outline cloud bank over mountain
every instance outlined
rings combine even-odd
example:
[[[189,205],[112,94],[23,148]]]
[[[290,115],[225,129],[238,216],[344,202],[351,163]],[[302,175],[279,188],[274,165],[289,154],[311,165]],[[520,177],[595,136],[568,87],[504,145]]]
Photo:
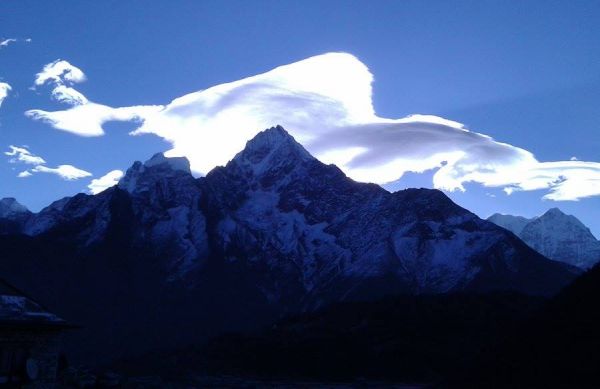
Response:
[[[490,187],[503,187],[506,193],[544,189],[548,191],[544,198],[555,200],[571,200],[600,195],[600,163],[575,160],[540,162],[530,151],[508,144],[499,142],[484,134],[470,130],[460,123],[430,115],[414,115],[399,119],[381,118],[375,112],[372,101],[373,76],[365,65],[354,56],[344,53],[328,53],[276,68],[268,72],[185,95],[165,105],[115,107],[94,103],[73,88],[73,84],[85,80],[83,72],[62,60],[48,64],[36,79],[36,86],[49,82],[55,86],[52,92],[53,99],[72,105],[69,109],[57,111],[29,110],[26,114],[33,119],[46,122],[55,128],[82,136],[100,136],[104,134],[103,124],[109,121],[136,121],[140,126],[131,135],[155,134],[173,145],[167,156],[187,156],[195,173],[205,174],[214,167],[226,163],[259,131],[280,123],[315,156],[327,163],[334,163],[353,179],[383,184],[397,180],[406,172],[422,172],[434,169],[433,187],[448,190],[465,190],[464,184],[471,182]]]

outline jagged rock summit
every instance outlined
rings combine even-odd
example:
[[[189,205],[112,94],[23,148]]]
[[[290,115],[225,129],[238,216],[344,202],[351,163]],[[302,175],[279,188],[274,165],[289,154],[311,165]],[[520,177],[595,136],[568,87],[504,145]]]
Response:
[[[310,310],[337,301],[370,299],[398,293],[441,293],[453,291],[513,290],[534,294],[553,294],[579,274],[574,268],[543,257],[512,234],[456,205],[439,190],[411,189],[391,193],[377,185],[354,182],[334,165],[325,165],[313,157],[279,125],[257,134],[227,165],[215,168],[204,177],[194,178],[185,159],[171,159],[159,153],[145,163],[135,162],[117,186],[95,195],[80,194],[59,201],[36,214],[29,215],[22,229],[0,236],[0,271],[24,282],[22,286],[53,298],[57,307],[66,306],[63,317],[86,317],[85,325],[97,331],[87,349],[90,353],[114,356],[124,350],[193,341],[190,336],[208,336],[211,331],[246,328],[287,313]],[[100,336],[110,330],[119,344],[103,344]],[[49,274],[53,275],[52,285],[62,286],[51,294],[45,288]],[[115,328],[114,317],[128,317]],[[76,302],[85,297],[86,308]],[[131,310],[145,314],[130,315]]]
[[[600,261],[600,243],[586,226],[574,216],[565,214],[559,208],[551,208],[541,216],[528,219],[518,216],[496,214],[487,219],[513,232],[531,247],[549,258],[586,269],[590,268]]]
[[[120,180],[118,184],[119,188],[123,189],[131,193],[149,190],[148,186],[153,184],[158,180],[164,180],[176,177],[187,176],[191,176],[190,164],[188,159],[184,157],[177,157],[169,158],[165,157],[163,153],[157,153],[144,163],[137,161],[129,168],[124,176]]]

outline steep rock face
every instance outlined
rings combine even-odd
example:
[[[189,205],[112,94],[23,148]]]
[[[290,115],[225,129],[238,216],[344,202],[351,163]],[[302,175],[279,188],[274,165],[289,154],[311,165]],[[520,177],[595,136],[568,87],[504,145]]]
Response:
[[[156,254],[168,260],[170,277],[179,277],[200,265],[209,254],[208,239],[206,229],[206,220],[199,208],[201,194],[196,181],[191,174],[189,162],[186,158],[166,158],[161,152],[144,163],[136,162],[119,182],[118,187],[128,192],[132,200],[133,211],[138,224],[135,240],[146,247],[150,241]]]
[[[494,215],[488,219],[497,224],[512,231],[531,247],[549,258],[576,266],[587,270],[600,260],[600,242],[593,235],[588,228],[584,225],[574,216],[565,214],[557,208],[552,208],[541,216],[530,219],[508,215]]]
[[[159,153],[145,163],[135,162],[118,185],[95,196],[80,194],[56,202],[28,218],[19,235],[0,235],[0,271],[28,290],[48,298],[50,307],[62,316],[87,328],[78,335],[80,353],[98,359],[194,341],[223,330],[248,328],[293,311],[309,310],[335,301],[368,299],[396,293],[422,293],[461,290],[514,290],[535,294],[553,294],[577,275],[571,267],[546,259],[507,231],[468,212],[437,190],[412,189],[391,193],[374,184],[357,183],[346,177],[338,167],[318,162],[281,127],[275,127],[258,134],[232,161],[197,180],[190,174],[188,160],[167,158]]]

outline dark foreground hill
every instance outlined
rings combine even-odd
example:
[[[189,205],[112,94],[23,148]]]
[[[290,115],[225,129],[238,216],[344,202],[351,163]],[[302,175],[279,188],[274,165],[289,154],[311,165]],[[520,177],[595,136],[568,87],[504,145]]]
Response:
[[[598,367],[600,363],[600,313],[600,266],[584,275],[555,298],[549,299],[512,293],[455,293],[439,295],[397,296],[377,301],[337,303],[320,310],[286,319],[260,331],[225,334],[204,344],[168,352],[158,352],[141,358],[122,361],[112,367],[128,374],[142,374],[152,371],[168,379],[198,376],[236,377],[240,383],[247,379],[286,382],[344,382],[367,385],[372,382],[417,383],[428,387],[457,388],[596,388],[600,386]]]
[[[548,303],[542,311],[516,330],[505,342],[483,354],[478,363],[454,381],[457,387],[463,387],[468,384],[483,387],[528,387],[545,388],[549,387],[572,388],[600,387],[600,376],[598,368],[600,362],[600,266],[595,266]]]
[[[261,331],[223,335],[203,345],[170,352],[149,354],[142,358],[124,361],[112,367],[128,374],[143,374],[149,371],[168,377],[183,377],[201,374],[212,376],[229,376],[288,381],[353,382],[410,382],[442,385],[447,378],[476,364],[482,352],[501,342],[509,334],[538,312],[546,299],[511,293],[474,294],[453,293],[444,295],[400,296],[370,302],[349,302],[336,304],[318,311],[283,320]]]

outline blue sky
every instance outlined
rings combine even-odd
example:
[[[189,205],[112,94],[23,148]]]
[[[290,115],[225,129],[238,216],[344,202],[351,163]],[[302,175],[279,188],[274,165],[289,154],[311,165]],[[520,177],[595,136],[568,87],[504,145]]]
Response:
[[[56,112],[70,107],[49,98],[54,85],[50,82],[31,90],[36,76],[45,65],[62,58],[83,71],[87,80],[70,85],[92,101],[111,107],[166,105],[178,97],[224,83],[263,73],[277,67],[329,52],[347,52],[362,62],[374,77],[372,101],[377,117],[398,119],[413,114],[434,115],[464,124],[469,129],[532,153],[539,162],[569,161],[572,157],[589,162],[600,162],[600,19],[600,1],[537,1],[519,2],[489,1],[420,1],[338,2],[246,1],[58,2],[0,2],[0,40],[14,38],[18,40],[0,47],[0,81],[12,86],[0,108],[0,147],[3,154],[12,145],[22,147],[43,158],[50,169],[69,164],[93,175],[68,182],[55,174],[36,173],[24,179],[16,175],[33,166],[10,162],[11,156],[0,154],[0,197],[13,196],[35,211],[56,199],[88,189],[90,181],[116,169],[125,170],[135,160],[147,160],[154,152],[171,150],[172,143],[157,135],[129,136],[129,132],[139,127],[139,123],[125,121],[104,123],[104,136],[87,137],[59,130],[23,115],[32,108]],[[517,191],[508,196],[500,187],[489,188],[476,183],[464,183],[464,191],[447,192],[455,201],[484,217],[496,211],[533,216],[555,206],[579,217],[600,236],[600,197],[594,194],[575,201],[542,200],[548,189]],[[432,186],[432,169],[422,174],[410,173],[387,187]],[[240,130],[240,139],[249,135]]]

